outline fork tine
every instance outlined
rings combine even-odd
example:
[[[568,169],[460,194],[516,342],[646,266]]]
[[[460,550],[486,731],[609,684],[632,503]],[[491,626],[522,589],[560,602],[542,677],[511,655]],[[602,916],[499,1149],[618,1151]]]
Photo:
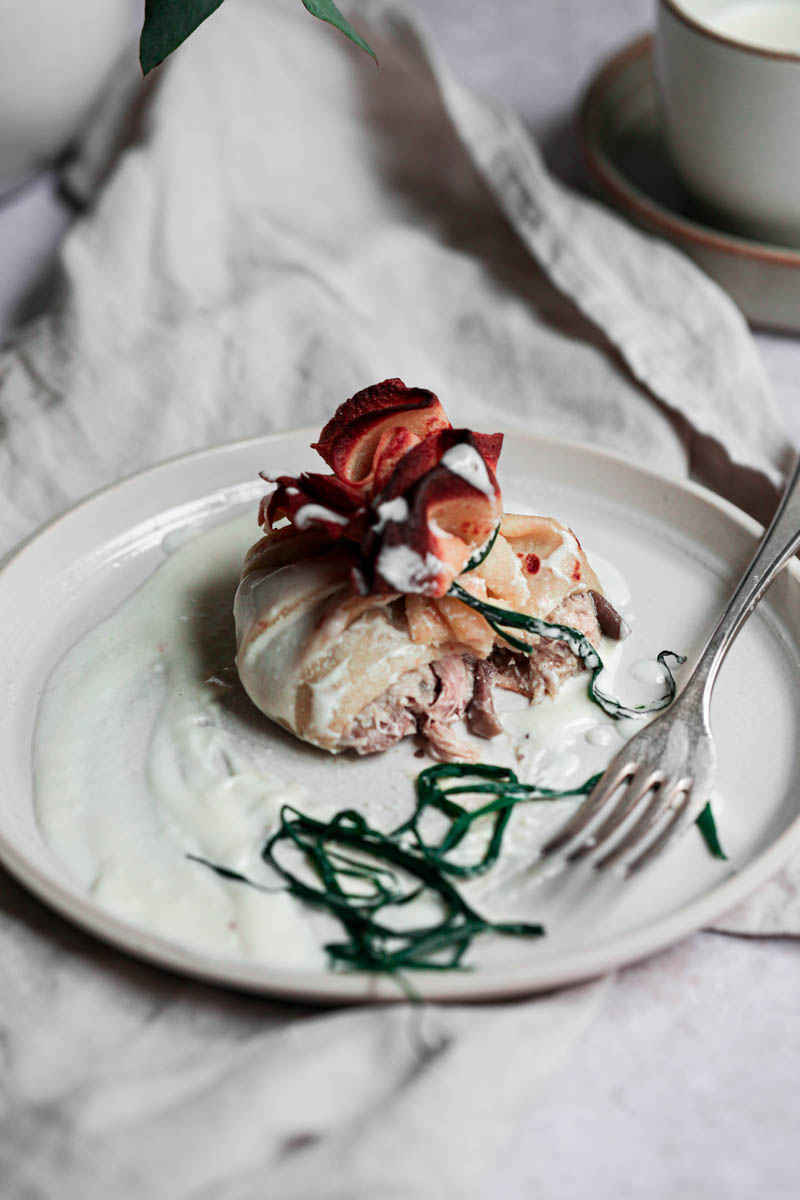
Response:
[[[622,783],[635,772],[636,764],[626,759],[615,770],[613,762],[577,811],[561,830],[545,843],[541,850],[541,856],[549,856],[561,849],[580,834]]]
[[[618,800],[602,823],[588,839],[566,854],[567,862],[575,862],[589,854],[597,851],[619,827],[649,791],[654,790],[656,799],[660,796],[660,786],[664,779],[664,771],[656,770],[648,771],[639,766],[623,788]],[[602,859],[596,866],[602,865],[606,859]]]
[[[683,820],[690,808],[691,798],[690,792],[687,792],[681,805],[674,809],[667,824],[649,844],[642,853],[626,866],[626,876],[630,877],[655,858],[671,841],[679,826],[682,822],[687,828],[691,821]]]
[[[669,813],[679,795],[684,792],[688,798],[692,785],[691,778],[685,777],[657,790],[639,818],[612,849],[592,865],[598,870],[603,870],[624,858],[630,850],[641,844],[646,834],[665,813]],[[679,807],[681,812],[685,807],[685,803]]]

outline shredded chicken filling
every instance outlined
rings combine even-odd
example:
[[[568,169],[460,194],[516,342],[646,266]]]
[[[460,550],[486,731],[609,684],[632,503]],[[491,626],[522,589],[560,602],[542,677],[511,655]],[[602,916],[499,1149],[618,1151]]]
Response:
[[[420,734],[430,754],[438,759],[469,761],[477,757],[473,748],[459,739],[453,727],[462,718],[472,734],[489,739],[503,732],[494,707],[492,685],[523,694],[533,703],[556,694],[565,680],[584,669],[582,662],[564,642],[534,638],[530,655],[496,644],[487,659],[452,654],[404,675],[357,715],[340,745],[362,754],[384,750],[410,734]],[[597,647],[605,628],[613,623],[610,613],[617,615],[605,598],[600,613],[593,592],[583,592],[567,598],[547,617],[550,622],[567,625],[585,635]]]

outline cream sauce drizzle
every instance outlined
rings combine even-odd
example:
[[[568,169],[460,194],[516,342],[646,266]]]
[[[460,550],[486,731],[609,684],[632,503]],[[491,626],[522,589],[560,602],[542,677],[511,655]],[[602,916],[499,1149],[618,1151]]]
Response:
[[[344,526],[348,524],[348,518],[324,506],[312,503],[308,503],[300,507],[294,515],[293,522],[298,529],[305,530],[314,522],[322,521]]]
[[[629,675],[634,679],[643,683],[655,685],[663,685],[667,679],[664,667],[656,660],[642,659],[632,664],[629,669]]]
[[[385,580],[399,592],[417,592],[427,584],[436,581],[445,564],[429,551],[423,556],[407,545],[399,544],[382,547],[376,561],[376,569]]]
[[[466,443],[460,443],[453,446],[444,453],[439,463],[486,496],[491,497],[495,495],[495,488],[490,481],[484,460],[476,448]]]
[[[408,502],[402,497],[398,497],[392,500],[383,502],[376,509],[377,521],[371,526],[375,533],[381,533],[388,522],[398,523],[406,520],[409,514]]]
[[[541,561],[541,568],[548,569],[559,578],[570,583],[572,579],[572,570],[580,552],[577,541],[570,531],[565,529],[561,533],[561,542],[551,554]]]
[[[231,665],[234,651],[230,615],[232,595],[244,551],[252,538],[252,513],[245,521],[229,522],[178,548],[116,613],[80,640],[56,667],[41,701],[34,750],[37,819],[47,841],[97,901],[119,916],[167,938],[223,956],[248,957],[285,965],[325,963],[301,906],[283,891],[267,896],[250,888],[226,884],[207,868],[186,858],[187,852],[221,863],[270,886],[278,882],[260,860],[259,850],[283,803],[313,808],[315,799],[275,761],[274,748],[254,734],[245,701]]]

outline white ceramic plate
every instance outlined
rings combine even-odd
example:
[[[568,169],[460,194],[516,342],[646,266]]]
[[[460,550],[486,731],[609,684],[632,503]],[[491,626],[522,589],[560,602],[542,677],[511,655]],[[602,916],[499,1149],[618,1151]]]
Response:
[[[314,464],[307,431],[222,447],[163,464],[92,497],[37,534],[0,570],[0,684],[7,714],[0,730],[0,757],[6,768],[0,807],[0,859],[16,877],[59,913],[121,949],[197,978],[289,998],[327,1002],[398,998],[393,980],[319,970],[289,970],[243,960],[215,958],[149,934],[103,910],[69,873],[42,838],[34,814],[31,751],[38,701],[55,662],[78,638],[115,610],[164,561],[164,539],[252,505],[261,488],[254,481],[259,468],[299,471]],[[800,572],[793,561],[732,649],[716,690],[713,717],[721,751],[719,828],[730,861],[713,860],[693,831],[642,876],[627,882],[576,867],[529,888],[530,920],[544,920],[549,936],[534,942],[499,938],[472,971],[421,974],[414,982],[422,996],[438,999],[493,999],[528,993],[591,977],[652,953],[713,920],[778,870],[800,847],[800,763],[795,760],[794,738],[800,719]],[[750,519],[704,489],[662,478],[592,449],[513,434],[504,446],[501,476],[504,492],[574,526],[585,545],[618,564],[631,586],[636,629],[624,647],[628,663],[664,648],[696,652],[753,548],[757,527]],[[295,774],[320,787],[329,760],[296,745],[280,734],[275,753],[289,756]],[[380,788],[396,768],[393,752],[351,763],[347,776],[362,789]],[[549,830],[567,815],[551,809]],[[624,691],[624,668],[616,689]]]

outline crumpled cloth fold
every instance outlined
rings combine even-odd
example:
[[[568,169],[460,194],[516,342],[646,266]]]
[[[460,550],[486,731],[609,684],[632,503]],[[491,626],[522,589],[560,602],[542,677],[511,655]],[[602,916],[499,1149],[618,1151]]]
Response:
[[[58,292],[47,312],[18,334],[0,357],[0,555],[50,517],[91,491],[153,462],[211,444],[325,420],[334,404],[370,382],[393,375],[435,390],[457,424],[535,431],[610,447],[667,473],[724,482],[728,495],[765,512],[790,455],[750,334],[731,302],[679,254],[557,183],[517,121],[462,89],[414,22],[393,1],[361,0],[348,10],[378,52],[380,69],[292,1],[228,0],[159,73],[141,108],[137,133],[64,243]],[[258,1197],[462,1197],[472,1195],[515,1129],[515,1113],[541,1091],[599,1007],[612,981],[497,1009],[369,1010],[316,1015],[174,979],[91,943],[4,879],[0,916],[0,1031],[7,1054],[0,1170],[4,1194],[60,1197],[246,1200]],[[766,887],[723,926],[749,932],[800,932],[800,866]],[[89,140],[91,162],[72,168],[74,190],[102,177],[98,136]],[[512,1055],[514,1071],[496,1068]]]

